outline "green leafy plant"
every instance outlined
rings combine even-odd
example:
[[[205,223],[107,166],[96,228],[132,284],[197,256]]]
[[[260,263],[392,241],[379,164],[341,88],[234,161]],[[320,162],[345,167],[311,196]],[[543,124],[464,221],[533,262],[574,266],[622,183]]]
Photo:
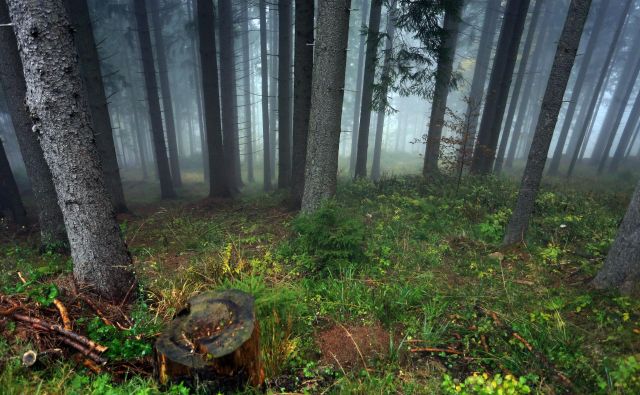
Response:
[[[527,383],[527,379],[524,377],[517,378],[511,375],[502,376],[501,374],[497,374],[492,377],[485,373],[481,375],[475,372],[472,376],[468,376],[463,382],[457,380],[446,374],[444,376],[441,387],[445,394],[480,395],[491,395],[495,394],[514,395],[529,394],[531,390]]]

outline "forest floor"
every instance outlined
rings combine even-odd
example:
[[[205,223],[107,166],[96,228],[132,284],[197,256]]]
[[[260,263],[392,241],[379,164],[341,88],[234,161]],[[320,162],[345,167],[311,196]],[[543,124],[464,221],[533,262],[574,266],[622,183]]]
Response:
[[[451,178],[424,182],[420,177],[396,177],[375,184],[365,181],[341,184],[337,198],[311,216],[299,216],[283,207],[284,194],[249,193],[234,201],[197,200],[197,189],[182,200],[157,202],[144,195],[147,186],[126,185],[132,213],[118,219],[134,260],[140,284],[139,296],[131,307],[102,305],[102,315],[128,323],[123,330],[107,325],[68,288],[71,265],[69,258],[52,252],[41,254],[34,247],[37,237],[4,233],[0,246],[1,293],[31,305],[50,321],[59,319],[50,302],[57,297],[68,306],[75,330],[104,345],[110,362],[102,374],[94,374],[68,356],[45,358],[31,368],[21,366],[20,358],[26,350],[56,347],[55,342],[7,319],[0,321],[0,391],[4,394],[146,394],[159,392],[150,362],[154,337],[189,297],[203,290],[237,288],[254,294],[261,328],[261,349],[268,392],[309,393],[415,394],[450,393],[640,393],[640,299],[592,290],[588,284],[601,265],[632,191],[600,183],[595,191],[579,185],[548,185],[540,195],[526,245],[505,249],[499,246],[516,194],[518,185],[505,179],[463,180],[459,188]],[[184,385],[175,385],[165,391],[177,394],[189,393]],[[192,393],[209,393],[212,389],[198,383]],[[27,281],[24,285],[17,275],[18,269]]]

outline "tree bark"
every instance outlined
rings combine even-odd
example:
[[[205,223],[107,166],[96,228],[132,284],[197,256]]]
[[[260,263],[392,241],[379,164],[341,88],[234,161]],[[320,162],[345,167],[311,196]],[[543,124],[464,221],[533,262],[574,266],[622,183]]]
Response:
[[[40,243],[42,247],[53,246],[65,248],[68,244],[61,210],[57,203],[57,199],[50,170],[45,160],[36,134],[32,132],[32,124],[24,105],[26,98],[26,84],[15,36],[12,30],[8,28],[0,28],[0,79],[6,95],[11,99],[6,101],[25,166],[31,185],[38,211],[41,238]],[[0,0],[0,24],[9,24],[10,20],[7,6],[4,0]]]
[[[323,201],[335,195],[336,189],[342,106],[344,95],[344,84],[348,41],[349,19],[351,0],[326,0],[319,3],[316,36],[312,85],[311,108],[305,182],[302,205],[302,211],[307,213],[312,212],[319,208]]]
[[[527,12],[530,0],[509,0],[507,5],[498,43],[498,48],[494,59],[485,106],[482,116],[477,143],[472,159],[471,172],[478,174],[488,174],[492,170],[504,112],[517,56],[520,40],[524,27]]]
[[[166,57],[164,39],[162,31],[163,22],[161,23],[159,12],[160,0],[148,0],[150,3],[151,18],[153,29],[154,39],[160,84],[165,127],[169,152],[169,162],[172,180],[174,187],[178,188],[182,186],[182,181],[179,160],[179,153],[176,132],[173,103]]]
[[[146,0],[132,0],[134,5],[134,12],[136,17],[138,38],[140,47],[147,98],[149,114],[152,132],[154,149],[160,183],[161,195],[163,199],[175,198],[176,196],[172,180],[167,152],[163,126],[161,116],[159,99],[155,67],[153,57],[146,4]]]
[[[251,95],[252,97],[251,74],[250,51],[249,32],[249,24],[248,9],[250,5],[248,0],[244,0],[240,7],[240,19],[242,47],[243,79],[242,77],[243,89],[243,101],[244,119],[245,139],[245,156],[247,168],[247,180],[251,183],[255,181],[254,173],[253,152],[253,131]]]
[[[361,106],[358,136],[358,147],[356,161],[355,178],[365,178],[367,174],[367,162],[369,139],[369,133],[372,109],[373,97],[373,86],[375,78],[377,47],[379,39],[379,35],[382,5],[382,0],[372,0],[368,26],[366,49]]]
[[[279,23],[278,28],[278,120],[278,188],[286,188],[290,186],[291,176],[291,142],[290,138],[291,128],[290,98],[291,86],[291,0],[278,0]]]
[[[269,48],[270,64],[269,70],[271,79],[269,101],[270,99],[270,146],[271,178],[275,180],[276,176],[277,150],[277,132],[278,110],[278,56],[276,55],[278,52],[278,16],[274,6],[269,10],[269,22],[270,44]]]
[[[355,97],[352,127],[352,136],[350,162],[350,177],[355,174],[358,147],[358,136],[360,121],[360,115],[362,100],[364,72],[364,65],[366,45],[366,36],[362,31],[367,30],[369,9],[369,0],[360,0],[361,16],[361,30],[359,33],[360,37],[358,49],[358,59],[356,73],[356,89],[354,93]]]
[[[505,234],[503,244],[508,245],[523,240],[538,192],[549,148],[561,106],[563,97],[572,69],[586,19],[590,8],[591,0],[574,0],[570,4],[563,30],[558,43],[552,68],[547,85],[539,117],[522,180],[517,202]]]
[[[306,0],[296,0],[295,7],[294,86],[293,142],[292,169],[292,187],[291,196],[292,204],[297,208],[301,206],[304,187],[304,175],[305,169],[311,100],[313,60],[314,26],[314,3]]]
[[[27,87],[27,103],[35,131],[39,135],[45,158],[53,176],[54,183],[68,235],[74,266],[74,278],[79,284],[88,285],[105,298],[121,301],[130,294],[135,292],[135,278],[131,270],[131,260],[121,236],[107,192],[97,150],[95,145],[89,108],[74,47],[71,25],[67,17],[61,0],[9,0],[8,5],[22,60]]]
[[[259,6],[260,30],[260,48],[261,70],[261,95],[263,142],[263,189],[268,192],[271,188],[271,166],[272,164],[270,155],[271,149],[270,135],[269,92],[269,64],[267,50],[267,33],[266,10],[266,0],[260,0]]]
[[[94,125],[96,143],[102,164],[105,179],[112,202],[117,213],[127,211],[116,154],[112,126],[103,82],[99,55],[96,47],[87,0],[65,0],[68,13],[76,33],[74,39],[79,56],[81,71],[87,91],[92,120]]]
[[[435,79],[435,87],[431,110],[423,168],[423,176],[428,176],[439,172],[438,163],[440,151],[442,132],[445,117],[447,98],[451,82],[451,78],[455,54],[461,13],[463,5],[462,0],[456,0],[455,7],[451,6],[452,8],[445,14],[443,28],[446,36],[442,46],[439,50],[437,64],[438,64]]]

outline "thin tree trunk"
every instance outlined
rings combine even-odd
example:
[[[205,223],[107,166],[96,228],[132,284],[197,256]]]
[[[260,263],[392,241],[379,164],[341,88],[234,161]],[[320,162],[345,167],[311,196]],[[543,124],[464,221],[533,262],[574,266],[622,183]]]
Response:
[[[99,55],[96,47],[87,0],[66,0],[67,10],[75,31],[74,38],[78,53],[81,67],[81,71],[87,91],[92,120],[94,125],[95,138],[102,165],[103,171],[111,200],[117,213],[127,211],[116,154],[111,121],[103,82]]]
[[[591,0],[573,0],[570,4],[562,33],[559,40],[541,108],[539,119],[529,153],[516,205],[506,231],[503,244],[509,245],[523,240],[528,227],[529,219],[533,210],[536,197],[538,193],[540,184],[553,134],[562,103],[562,101],[575,59],[585,22],[590,8]]]
[[[267,39],[266,4],[266,0],[260,0],[259,6],[260,30],[260,48],[261,70],[261,95],[262,116],[263,150],[263,189],[268,192],[271,188],[271,159],[270,155],[271,149],[270,135],[269,102],[269,64],[267,50]]]
[[[463,4],[462,0],[455,0],[455,9],[452,5],[448,12],[446,12],[444,19],[443,28],[446,36],[442,46],[439,50],[438,59],[438,64],[435,79],[435,87],[431,110],[425,155],[422,172],[425,177],[439,172],[438,163],[440,152],[441,140],[445,117],[447,98],[450,86],[457,41],[460,20]]]
[[[291,142],[290,138],[291,128],[290,98],[291,80],[291,0],[278,0],[279,23],[278,46],[278,135],[278,188],[286,188],[290,186],[291,176]]]
[[[269,105],[271,113],[270,116],[270,152],[269,152],[271,164],[271,178],[276,179],[277,137],[278,105],[278,79],[277,75],[278,65],[278,41],[277,37],[278,21],[278,16],[274,6],[272,6],[269,13],[269,21],[270,45],[269,49],[270,63],[270,75],[271,79],[269,99],[270,101]]]
[[[108,299],[121,302],[129,295],[135,293],[135,278],[131,270],[131,259],[122,238],[102,175],[99,156],[95,145],[88,103],[74,47],[71,25],[67,17],[61,0],[26,1],[22,0],[9,0],[8,5],[22,60],[27,87],[27,102],[35,130],[39,135],[45,158],[53,175],[54,183],[67,231],[74,265],[74,278],[79,284],[90,286],[102,296]]]
[[[250,5],[248,0],[244,0],[240,7],[240,19],[242,47],[243,79],[243,91],[244,126],[246,131],[245,136],[245,155],[247,167],[247,180],[251,183],[255,181],[254,173],[253,154],[253,134],[252,111],[251,98],[252,94],[251,77],[250,49],[249,36],[249,26],[248,9]]]
[[[155,67],[153,57],[146,5],[146,0],[132,0],[134,5],[134,12],[136,17],[138,38],[140,44],[140,48],[146,89],[147,99],[152,132],[154,149],[157,166],[158,175],[160,182],[161,198],[166,199],[175,198],[176,196],[171,176],[161,115]]]
[[[363,84],[362,97],[358,135],[358,147],[356,159],[355,178],[365,178],[367,174],[367,161],[369,141],[369,134],[371,117],[373,100],[373,86],[375,78],[377,47],[379,35],[382,5],[382,0],[372,0],[367,37]]]
[[[358,59],[356,73],[356,83],[353,118],[352,125],[352,139],[351,144],[350,167],[349,173],[352,177],[355,173],[358,147],[358,136],[360,121],[360,115],[362,100],[364,72],[364,67],[366,44],[366,35],[362,32],[367,29],[369,12],[369,0],[360,0],[361,16],[361,26],[358,34],[360,37],[358,49]]]
[[[2,141],[0,139],[0,218],[2,215],[3,207],[10,210],[12,214],[12,219],[17,226],[27,226],[27,218],[26,211],[21,198],[19,190],[10,166]]]
[[[527,12],[530,0],[509,0],[507,5],[498,43],[498,49],[494,59],[488,91],[479,131],[477,144],[474,151],[471,168],[472,172],[478,174],[488,174],[492,170],[503,117],[521,37],[524,27]]]
[[[196,0],[189,0],[188,5],[188,12],[195,25],[196,32],[190,36],[190,41],[192,53],[193,77],[193,84],[195,92],[195,97],[197,112],[201,150],[204,180],[208,181],[210,177],[209,170],[209,155],[205,136],[204,113],[202,106],[203,97],[201,76],[201,72],[198,68],[199,61],[197,48],[198,44],[196,39],[198,26],[197,25],[197,19],[194,14],[195,4]]]
[[[314,26],[314,3],[307,0],[296,0],[295,7],[294,86],[293,139],[292,172],[292,187],[291,196],[292,204],[297,208],[301,206],[304,187],[304,176],[305,169],[311,100],[313,60]]]
[[[609,166],[609,171],[612,173],[618,169],[620,163],[625,156],[625,153],[630,146],[629,142],[632,138],[640,119],[640,93],[636,97],[628,119],[626,123],[619,142]]]
[[[326,0],[319,3],[312,84],[312,94],[305,182],[302,206],[302,211],[306,213],[312,212],[319,208],[323,201],[334,196],[336,190],[342,107],[344,95],[344,86],[348,41],[349,19],[351,0]]]

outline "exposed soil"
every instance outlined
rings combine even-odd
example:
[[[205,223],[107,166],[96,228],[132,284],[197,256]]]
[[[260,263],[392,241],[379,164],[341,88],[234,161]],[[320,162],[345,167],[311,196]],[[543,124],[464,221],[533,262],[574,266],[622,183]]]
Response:
[[[390,337],[388,332],[378,324],[370,326],[345,326],[337,324],[321,332],[316,336],[316,340],[321,352],[321,363],[331,365],[337,368],[363,367],[363,362],[369,364],[370,361],[385,357],[389,352]]]

